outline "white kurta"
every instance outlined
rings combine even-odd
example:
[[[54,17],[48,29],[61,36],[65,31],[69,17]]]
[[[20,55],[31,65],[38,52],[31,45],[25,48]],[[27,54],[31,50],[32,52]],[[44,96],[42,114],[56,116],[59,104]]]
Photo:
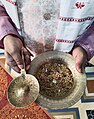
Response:
[[[94,20],[94,9],[93,11],[94,4],[94,0],[61,0],[60,7],[60,15],[58,23],[57,37],[56,35],[57,42],[55,42],[55,49],[61,50],[61,52],[63,48],[63,51],[67,52],[71,50],[74,44],[75,40],[76,40],[87,30]]]
[[[27,44],[31,50],[37,54],[45,51],[46,50],[51,50],[53,49],[62,51],[67,52],[69,52],[72,48],[75,42],[89,27],[94,20],[94,9],[93,11],[94,5],[94,0],[49,0],[17,0],[17,3],[19,7],[17,8],[16,4],[16,0],[1,0],[2,4],[4,4],[5,7],[10,16],[16,25],[19,30],[20,26],[21,23],[22,34]],[[20,12],[20,24],[18,19],[18,14],[17,10]]]

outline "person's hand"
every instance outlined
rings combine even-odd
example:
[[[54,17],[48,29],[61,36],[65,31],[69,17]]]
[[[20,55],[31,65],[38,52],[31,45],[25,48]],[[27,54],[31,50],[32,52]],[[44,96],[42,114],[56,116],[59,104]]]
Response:
[[[87,62],[87,55],[84,49],[78,46],[79,47],[75,47],[72,52],[72,56],[74,57],[76,64],[76,68],[78,72],[82,73],[84,70],[85,66]]]
[[[31,59],[30,60],[30,55],[31,55],[28,50],[24,47],[22,42],[18,37],[11,35],[7,35],[4,39],[3,44],[4,42],[5,55],[6,59],[6,63],[13,69],[17,72],[19,73],[21,68],[23,68],[24,64],[23,66],[22,53],[22,51],[21,51],[23,47],[24,60],[25,66],[27,71],[30,67]]]

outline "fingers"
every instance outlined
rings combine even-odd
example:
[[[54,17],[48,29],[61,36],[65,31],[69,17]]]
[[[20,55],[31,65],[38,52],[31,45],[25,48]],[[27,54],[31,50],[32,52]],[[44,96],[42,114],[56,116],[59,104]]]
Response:
[[[20,52],[19,50],[19,52],[15,52],[11,54],[9,54],[9,53],[5,51],[6,63],[14,70],[19,73],[20,73],[20,71],[23,67],[24,64],[22,63],[25,63],[25,66],[26,70],[29,70],[31,62],[30,53],[25,49],[27,48],[24,48],[23,53],[24,57],[24,61],[23,62],[22,55]]]
[[[20,70],[21,69],[25,66],[24,65],[23,62],[24,64],[24,62],[22,58],[22,55],[20,51],[16,52],[15,52],[10,55],[14,58],[13,59],[16,63]]]
[[[6,52],[5,53],[6,61],[7,65],[8,65],[14,70],[19,73],[20,73],[20,69],[17,65],[17,64],[10,54]]]
[[[76,47],[75,50],[74,48],[72,54],[75,60],[76,64],[75,65],[78,72],[83,73],[84,71],[85,65],[87,61],[86,54],[84,50],[80,47]]]
[[[25,47],[24,49],[24,56],[25,66],[26,70],[29,70],[31,62],[31,54]]]
[[[78,54],[75,58],[76,64],[75,65],[78,72],[82,73],[83,71],[83,57],[82,57],[79,55]]]

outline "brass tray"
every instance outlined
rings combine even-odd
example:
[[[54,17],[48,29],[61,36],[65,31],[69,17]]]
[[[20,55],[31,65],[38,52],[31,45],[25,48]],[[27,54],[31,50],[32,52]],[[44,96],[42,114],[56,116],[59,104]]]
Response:
[[[44,53],[43,53],[39,55],[35,58],[33,60],[31,64],[31,69],[30,67],[29,73],[35,76],[35,74],[38,68],[44,63],[50,59],[60,59],[63,63],[63,61],[66,62],[67,66],[71,71],[73,75],[74,83],[75,85],[72,91],[69,95],[66,96],[61,99],[57,100],[53,99],[50,99],[45,96],[44,96],[39,93],[39,95],[36,101],[37,103],[46,108],[51,109],[62,109],[67,108],[73,105],[78,102],[83,94],[86,87],[86,77],[85,73],[80,73],[76,70],[75,65],[75,61],[73,57],[69,54],[58,51],[49,51]]]

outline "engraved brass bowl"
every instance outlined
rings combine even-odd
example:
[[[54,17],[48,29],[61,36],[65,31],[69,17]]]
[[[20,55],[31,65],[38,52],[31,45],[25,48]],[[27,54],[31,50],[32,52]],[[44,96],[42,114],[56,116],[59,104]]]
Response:
[[[86,77],[85,73],[80,73],[76,70],[75,65],[75,61],[73,57],[69,54],[58,51],[49,51],[44,53],[43,53],[39,55],[35,58],[33,60],[31,64],[31,69],[30,67],[29,73],[35,76],[36,78],[36,74],[38,71],[39,67],[40,67],[46,62],[50,61],[52,59],[60,60],[62,63],[65,62],[67,67],[69,68],[73,76],[74,85],[73,86],[72,90],[69,92],[71,93],[65,94],[65,96],[61,96],[61,98],[53,98],[55,97],[49,98],[48,95],[44,95],[41,93],[41,89],[40,91],[37,99],[36,102],[42,106],[49,109],[61,109],[69,107],[73,105],[79,101],[85,90],[86,84]],[[40,89],[42,85],[39,82],[40,87]],[[46,88],[43,90],[46,91],[47,91]],[[60,87],[55,87],[58,88]],[[42,84],[44,85],[46,84]],[[47,86],[43,86],[45,87]]]

